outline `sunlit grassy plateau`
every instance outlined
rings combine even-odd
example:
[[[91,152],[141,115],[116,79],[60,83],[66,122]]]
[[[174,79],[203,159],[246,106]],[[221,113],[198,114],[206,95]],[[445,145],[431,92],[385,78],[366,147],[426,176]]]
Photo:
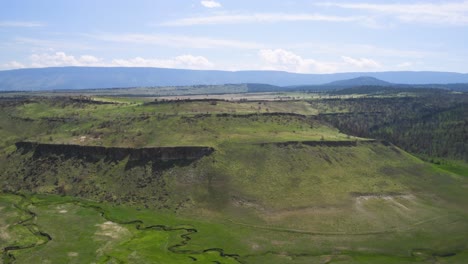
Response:
[[[465,161],[456,160],[438,165],[426,162],[389,142],[347,135],[320,117],[325,114],[354,113],[348,104],[330,104],[327,100],[299,94],[287,95],[296,100],[275,100],[233,101],[216,99],[156,101],[132,97],[40,97],[27,95],[23,97],[5,97],[1,99],[0,128],[0,245],[3,263],[468,263],[468,180]],[[159,157],[134,153],[151,150],[163,154]],[[101,153],[114,153],[112,157]]]

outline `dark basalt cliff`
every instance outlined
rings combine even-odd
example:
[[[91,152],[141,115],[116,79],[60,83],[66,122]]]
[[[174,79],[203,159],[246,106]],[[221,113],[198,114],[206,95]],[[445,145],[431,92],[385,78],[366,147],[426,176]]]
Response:
[[[189,171],[195,167],[198,160],[214,152],[213,148],[200,146],[132,148],[72,145],[60,144],[48,144],[33,142],[16,142],[17,151],[11,153],[0,168],[0,190],[17,193],[18,192],[49,193],[74,196],[120,204],[138,204],[148,207],[172,209],[176,210],[189,201],[190,197],[182,193],[177,193],[171,189],[178,184],[178,176],[170,173],[174,167],[185,168]]]
[[[31,151],[34,151],[34,157],[53,155],[61,155],[68,158],[74,157],[83,158],[90,161],[103,159],[113,161],[119,161],[129,157],[129,161],[157,161],[196,160],[211,153],[215,150],[211,147],[193,146],[169,147],[157,147],[135,148],[113,147],[93,146],[89,146],[62,144],[48,144],[33,142],[16,142],[16,148],[24,153]]]
[[[314,147],[355,147],[359,145],[360,144],[376,144],[374,143],[382,144],[388,146],[389,144],[388,142],[382,141],[371,140],[359,141],[354,140],[354,141],[349,140],[347,141],[328,141],[322,140],[324,141],[296,141],[276,142],[272,142],[260,143],[258,144],[262,146],[273,145],[281,147],[292,145],[298,145],[300,144],[309,146]]]

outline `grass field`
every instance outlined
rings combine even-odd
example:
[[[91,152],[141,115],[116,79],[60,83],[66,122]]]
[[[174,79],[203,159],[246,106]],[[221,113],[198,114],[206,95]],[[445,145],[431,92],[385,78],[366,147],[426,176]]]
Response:
[[[18,212],[30,211],[34,213],[35,217],[20,223],[22,217],[2,214],[0,218],[3,223],[10,222],[11,228],[2,231],[2,237],[15,236],[24,242],[16,245],[36,245],[28,249],[6,251],[9,257],[4,253],[3,262],[8,263],[13,260],[19,263],[154,263],[191,263],[195,260],[199,263],[266,263],[353,263],[434,263],[462,263],[467,254],[458,248],[465,239],[464,233],[457,233],[462,226],[454,219],[437,219],[419,223],[411,228],[404,230],[380,233],[343,233],[331,234],[310,232],[256,225],[241,224],[231,221],[209,221],[149,210],[95,203],[70,197],[46,196],[32,196],[24,197],[2,194],[2,206],[18,205]],[[42,236],[33,235],[20,229],[41,231]],[[11,246],[11,240],[1,245]],[[53,239],[47,241],[46,235]]]
[[[123,207],[120,211],[110,206],[101,206],[94,203],[68,198],[63,198],[54,196],[24,197],[9,195],[2,195],[2,204],[6,206],[18,206],[18,211],[31,211],[35,217],[21,221],[20,215],[2,214],[1,220],[5,223],[11,223],[11,228],[2,231],[2,237],[14,237],[24,243],[20,244],[10,241],[3,241],[2,245],[9,246],[29,247],[19,250],[8,250],[4,252],[3,261],[7,263],[14,261],[20,263],[120,263],[124,262],[133,263],[191,263],[195,260],[201,263],[211,263],[215,262],[230,263],[238,263],[234,258],[221,255],[219,250],[211,250],[207,248],[195,250],[189,253],[178,249],[189,241],[185,236],[197,231],[191,226],[178,224],[171,217],[165,216],[160,217],[155,212],[151,216],[151,222],[146,223],[137,216],[129,221],[120,219],[118,215],[128,213]],[[49,241],[20,230],[31,229],[31,226],[43,233],[45,237],[51,237]],[[168,224],[173,222],[177,226],[162,226],[161,223]],[[151,223],[158,223],[156,227]],[[36,245],[29,248],[30,244]]]
[[[215,146],[223,142],[258,142],[300,140],[350,140],[349,136],[340,133],[334,128],[305,116],[279,115],[273,115],[265,116],[260,114],[281,113],[312,114],[318,112],[304,102],[293,102],[289,104],[285,102],[247,103],[217,102],[216,106],[206,102],[168,103],[152,105],[126,104],[111,104],[101,105],[70,103],[57,103],[52,105],[47,102],[39,101],[19,106],[9,110],[9,114],[26,125],[37,126],[43,126],[43,130],[34,135],[36,130],[32,130],[25,135],[30,140],[42,142],[51,142],[75,144],[114,146],[166,146],[199,145]],[[4,133],[16,133],[6,129]],[[5,127],[10,126],[5,122]]]
[[[104,104],[63,98],[34,98],[29,101],[3,104],[0,116],[0,243],[3,263],[429,263],[463,263],[468,261],[468,181],[465,162],[452,161],[438,165],[426,163],[392,144],[349,136],[316,118],[318,113],[339,113],[353,110],[345,104],[326,104],[320,101],[255,102],[196,101],[149,104],[121,99]],[[21,140],[58,144],[134,147],[211,146],[215,151],[198,159],[165,163],[149,159],[135,162],[127,158],[119,160],[101,159],[95,162],[67,153],[48,154],[16,149],[14,143]]]

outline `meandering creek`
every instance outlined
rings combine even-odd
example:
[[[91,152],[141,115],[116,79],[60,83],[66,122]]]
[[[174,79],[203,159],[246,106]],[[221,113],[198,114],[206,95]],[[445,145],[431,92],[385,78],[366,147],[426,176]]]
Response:
[[[166,249],[175,254],[187,255],[188,260],[197,261],[197,255],[213,252],[218,254],[221,258],[226,260],[230,263],[241,263],[239,259],[239,255],[227,253],[221,248],[209,248],[197,250],[189,249],[184,249],[189,243],[193,234],[198,233],[197,229],[191,226],[169,226],[160,224],[156,225],[145,225],[144,221],[138,219],[122,222],[109,216],[103,208],[97,205],[89,204],[85,202],[73,200],[55,204],[58,205],[72,204],[79,207],[92,209],[98,213],[106,221],[101,225],[110,225],[108,224],[123,226],[132,227],[139,231],[148,232],[183,232],[178,236],[182,239],[178,242],[173,244],[168,244]],[[29,216],[25,219],[12,224],[15,225],[20,225],[26,228],[36,237],[38,242],[20,246],[16,245],[8,245],[3,247],[2,252],[3,263],[16,263],[15,253],[13,252],[30,249],[36,247],[44,246],[55,238],[46,231],[40,229],[41,227],[35,223],[42,216],[28,208],[32,206],[39,207],[45,205],[40,203],[36,203],[24,195],[17,195],[22,197],[21,202],[12,205]],[[69,252],[68,256],[78,256],[77,252]],[[62,209],[57,212],[60,214],[67,214],[66,210]],[[218,260],[214,263],[221,263]]]

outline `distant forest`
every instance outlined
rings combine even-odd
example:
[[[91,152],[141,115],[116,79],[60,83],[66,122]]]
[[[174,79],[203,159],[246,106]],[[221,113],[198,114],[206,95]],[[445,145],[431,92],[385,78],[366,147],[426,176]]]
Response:
[[[468,94],[433,93],[418,97],[410,97],[343,99],[335,99],[323,100],[331,106],[337,105],[348,110],[343,113],[321,114],[320,118],[334,125],[344,132],[355,136],[375,138],[389,141],[410,152],[417,154],[421,157],[430,160],[434,158],[447,158],[468,161]]]

